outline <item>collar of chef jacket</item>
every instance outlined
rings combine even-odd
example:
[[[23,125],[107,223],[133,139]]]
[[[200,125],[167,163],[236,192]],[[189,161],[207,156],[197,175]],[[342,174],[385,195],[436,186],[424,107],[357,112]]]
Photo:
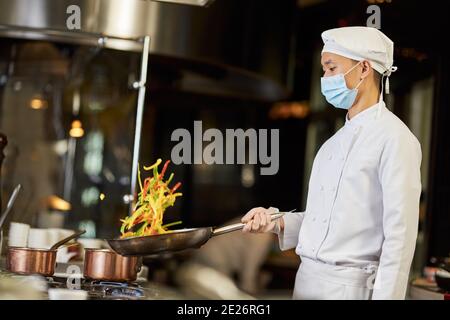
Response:
[[[377,115],[377,107],[381,107],[381,109],[384,105],[384,101],[381,101],[377,103],[364,110],[356,115],[350,120],[347,113],[346,118],[345,127],[352,129],[359,127],[363,125],[369,121],[375,119]]]
[[[361,131],[362,127],[375,120],[379,113],[378,110],[384,107],[384,101],[380,101],[359,113],[349,120],[347,114],[345,124],[341,131],[340,140],[339,138],[342,155],[345,159],[358,136]]]

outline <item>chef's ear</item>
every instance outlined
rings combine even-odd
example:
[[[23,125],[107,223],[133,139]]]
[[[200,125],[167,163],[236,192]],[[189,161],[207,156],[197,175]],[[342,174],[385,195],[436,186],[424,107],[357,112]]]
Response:
[[[367,77],[372,74],[373,70],[371,65],[369,61],[365,60],[364,59],[361,63],[362,68],[361,79],[361,80]]]

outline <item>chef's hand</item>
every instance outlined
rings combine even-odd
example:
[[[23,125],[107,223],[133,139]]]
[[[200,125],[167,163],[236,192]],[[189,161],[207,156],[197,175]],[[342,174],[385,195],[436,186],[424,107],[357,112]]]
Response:
[[[282,230],[284,226],[283,218],[275,219],[277,220],[272,221],[271,214],[278,212],[275,208],[268,208],[258,207],[250,210],[241,220],[241,222],[246,224],[242,231],[245,232],[261,233],[268,232],[274,232],[277,230]]]

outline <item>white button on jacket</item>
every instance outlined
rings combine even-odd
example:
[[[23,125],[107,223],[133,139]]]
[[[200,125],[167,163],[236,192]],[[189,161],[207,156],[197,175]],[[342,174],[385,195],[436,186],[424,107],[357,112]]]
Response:
[[[285,225],[284,233],[279,234],[280,249],[284,250],[294,248],[301,257],[329,264],[361,268],[378,265],[372,299],[404,299],[407,287],[409,271],[414,253],[417,234],[421,181],[420,176],[421,154],[420,144],[404,123],[385,107],[383,101],[365,110],[346,122],[344,126],[320,148],[314,160],[309,185],[306,209],[304,212],[291,213],[284,215]],[[317,216],[323,223],[314,222]]]

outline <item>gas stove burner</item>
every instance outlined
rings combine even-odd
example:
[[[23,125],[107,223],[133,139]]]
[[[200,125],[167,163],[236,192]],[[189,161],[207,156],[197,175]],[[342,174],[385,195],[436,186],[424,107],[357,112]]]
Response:
[[[124,287],[140,287],[137,283],[129,282],[117,282],[113,281],[93,280],[95,281],[91,281],[90,284],[95,285],[110,285]]]
[[[66,288],[66,282],[64,281],[57,281],[59,280],[53,277],[46,277],[47,284],[49,288]]]
[[[88,292],[89,299],[114,300],[135,300],[144,299],[145,297],[144,289],[139,285],[135,283],[102,281],[82,279],[81,285],[81,289]],[[67,288],[67,279],[55,277],[46,277],[48,288]]]
[[[95,298],[110,299],[127,299],[134,300],[143,299],[145,296],[143,288],[136,284],[132,283],[113,282],[105,281],[93,281],[85,284],[83,289],[88,291],[91,297]]]

